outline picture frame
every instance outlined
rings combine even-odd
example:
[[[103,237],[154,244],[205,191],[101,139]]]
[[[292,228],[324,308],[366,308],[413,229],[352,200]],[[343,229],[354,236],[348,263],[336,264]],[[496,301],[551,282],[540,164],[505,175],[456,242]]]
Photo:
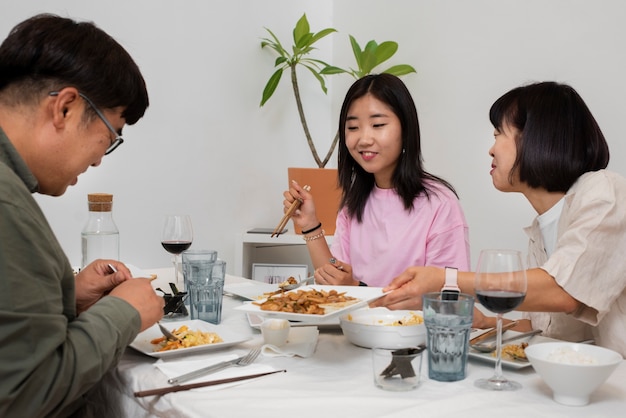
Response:
[[[284,282],[290,277],[295,277],[298,281],[306,279],[308,276],[308,265],[304,264],[303,265],[297,264],[277,264],[255,263],[252,266],[252,276],[253,280],[271,284],[278,284]]]

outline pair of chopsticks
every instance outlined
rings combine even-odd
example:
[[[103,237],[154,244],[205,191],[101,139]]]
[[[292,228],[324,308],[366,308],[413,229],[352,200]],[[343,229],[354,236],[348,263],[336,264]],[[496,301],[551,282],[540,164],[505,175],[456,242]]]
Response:
[[[478,336],[473,338],[469,341],[470,345],[472,345],[480,342],[491,337],[495,336],[497,332],[497,327],[494,327]],[[517,325],[519,323],[516,321],[512,321],[502,326],[502,332],[503,332]]]
[[[211,386],[228,383],[252,379],[272,374],[286,372],[284,369],[270,372],[260,373],[251,375],[208,381],[189,384],[165,387],[143,391],[134,392],[134,397],[158,396],[174,392],[183,391],[196,388]]]
[[[277,226],[270,237],[279,236],[281,232],[286,225],[293,213],[299,208],[302,203],[302,199],[297,197],[286,212]],[[308,192],[311,188],[307,184],[302,188]]]

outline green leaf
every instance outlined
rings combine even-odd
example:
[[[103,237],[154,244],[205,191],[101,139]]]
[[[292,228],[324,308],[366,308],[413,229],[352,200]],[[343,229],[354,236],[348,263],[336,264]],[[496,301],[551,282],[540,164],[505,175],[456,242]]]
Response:
[[[276,36],[270,29],[266,28],[265,28],[268,33],[270,34],[273,39],[273,42],[267,38],[263,38],[263,40],[267,42],[268,45],[272,46],[275,50],[280,51],[285,51],[285,50],[279,40]],[[262,42],[262,47],[264,47],[264,45]]]
[[[260,104],[261,108],[273,94],[277,87],[279,83],[283,73],[283,69],[279,69],[271,76],[266,85],[263,91],[262,99]]]
[[[343,73],[348,73],[348,71],[340,68],[338,67],[327,65],[329,66],[327,66],[321,70],[320,74],[325,75],[331,75]]]
[[[416,73],[416,70],[411,66],[406,64],[402,64],[400,65],[396,65],[391,67],[384,71],[382,72],[387,73],[397,76],[400,76],[405,75],[411,73]]]
[[[396,53],[398,48],[398,43],[391,41],[387,41],[378,45],[375,52],[376,58],[376,66],[386,61],[392,57]]]
[[[337,30],[332,28],[327,28],[313,35],[311,42],[311,45],[319,40],[332,33],[337,32]]]
[[[309,58],[305,58],[300,61],[304,62],[308,62],[311,63],[317,67],[320,68],[327,67],[331,66],[329,64],[323,61],[318,59]]]
[[[349,35],[350,40],[354,56],[357,63],[357,68],[361,68],[362,66],[362,51],[359,44],[358,43],[355,38],[351,35]]]
[[[309,49],[312,42],[310,41],[314,38],[312,33],[306,33],[304,34],[298,38],[295,44],[295,48],[296,48],[300,50]]]
[[[319,82],[321,88],[326,95],[327,91],[327,90],[323,76],[321,76],[315,68],[307,65],[303,66],[308,69],[315,77]]]
[[[274,50],[280,55],[284,55],[284,53],[285,51],[278,45],[272,42],[262,42],[261,45],[262,48],[267,47],[268,47]]]
[[[306,17],[306,14],[303,15],[298,21],[293,31],[293,39],[295,45],[299,45],[303,42],[301,40],[303,36],[310,35],[310,28],[309,23]]]
[[[370,74],[378,62],[378,44],[372,40],[367,43],[364,49],[361,54],[360,64],[357,71],[357,76],[362,77],[368,74]]]

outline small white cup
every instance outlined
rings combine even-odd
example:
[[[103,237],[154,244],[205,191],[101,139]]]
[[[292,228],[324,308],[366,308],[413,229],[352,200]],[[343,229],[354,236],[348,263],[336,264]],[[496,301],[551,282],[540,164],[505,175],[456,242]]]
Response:
[[[282,319],[265,319],[261,325],[261,330],[264,340],[265,344],[270,344],[276,346],[280,346],[284,345],[287,341],[290,330],[290,324],[288,320]]]

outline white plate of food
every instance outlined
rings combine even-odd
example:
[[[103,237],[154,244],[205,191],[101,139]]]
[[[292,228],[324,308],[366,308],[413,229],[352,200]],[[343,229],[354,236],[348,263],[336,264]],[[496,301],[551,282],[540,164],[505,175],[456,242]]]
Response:
[[[303,287],[256,301],[245,303],[235,309],[265,317],[283,318],[289,320],[311,323],[336,317],[351,310],[366,306],[370,302],[384,296],[382,288],[378,287],[354,286],[335,286],[312,285]],[[291,297],[295,298],[290,301],[286,298]],[[265,306],[272,303],[276,306]]]
[[[224,287],[224,292],[238,296],[244,299],[255,301],[258,300],[263,300],[267,297],[266,293],[270,293],[279,290],[278,284],[271,284],[254,280],[246,279],[246,281],[227,284]]]
[[[526,360],[518,360],[506,355],[507,351],[510,350],[518,355],[523,354],[523,348],[522,344],[525,343],[529,345],[543,342],[556,341],[553,339],[536,335],[523,338],[508,343],[504,343],[502,347],[504,351],[502,358],[502,366],[512,369],[523,369],[531,366],[530,362]],[[486,353],[475,350],[470,347],[469,352],[469,358],[475,359],[480,361],[492,363],[495,365],[496,360],[495,351],[490,353]],[[509,330],[503,334],[503,338],[513,337],[521,332]]]
[[[130,347],[147,355],[159,358],[171,357],[219,349],[235,345],[249,340],[250,336],[243,336],[233,332],[228,327],[221,325],[216,325],[200,320],[185,320],[183,321],[169,321],[163,324],[169,331],[179,330],[182,326],[186,326],[193,336],[202,335],[206,337],[210,337],[219,336],[219,340],[215,342],[177,348],[166,351],[159,351],[161,345],[152,343],[153,340],[158,339],[163,336],[156,324],[149,328],[138,334],[136,338],[130,345]]]

